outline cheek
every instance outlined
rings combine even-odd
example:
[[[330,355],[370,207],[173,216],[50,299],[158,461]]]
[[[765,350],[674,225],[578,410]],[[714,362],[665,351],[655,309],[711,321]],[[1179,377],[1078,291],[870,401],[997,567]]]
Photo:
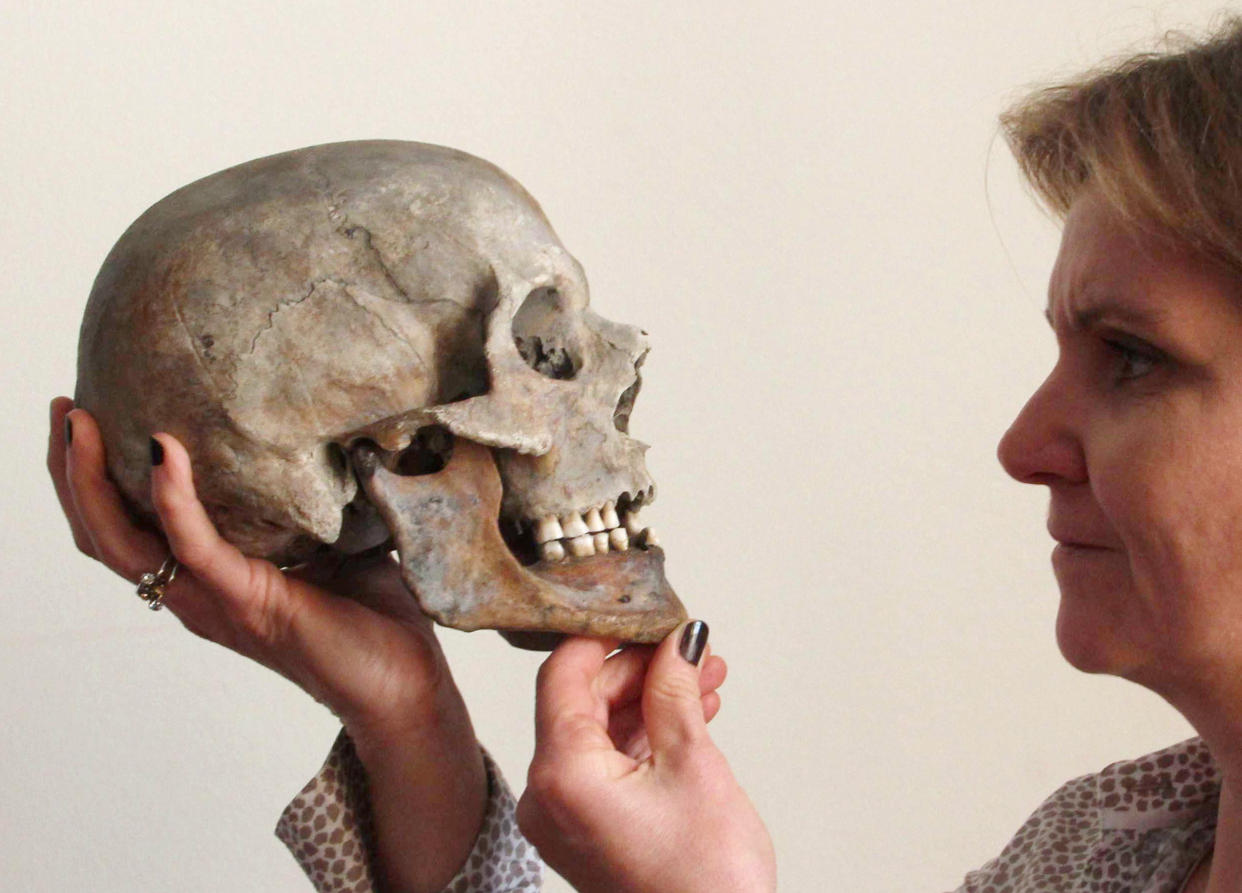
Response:
[[[1172,415],[1146,419],[1144,425],[1118,429],[1098,444],[1098,461],[1090,472],[1094,496],[1126,549],[1136,588],[1147,599],[1166,602],[1166,610],[1226,588],[1233,591],[1242,578],[1242,445],[1232,425],[1210,425],[1211,419]]]

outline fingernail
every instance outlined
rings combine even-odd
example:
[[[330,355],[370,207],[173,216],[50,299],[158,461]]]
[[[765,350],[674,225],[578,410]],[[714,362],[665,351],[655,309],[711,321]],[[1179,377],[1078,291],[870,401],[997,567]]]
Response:
[[[164,450],[160,442],[153,437],[150,437],[150,446],[151,462],[152,466],[157,466],[161,465],[164,459]]]
[[[707,624],[699,620],[695,620],[688,624],[684,630],[679,645],[679,653],[686,661],[697,666],[701,659],[707,643],[709,632]]]
[[[64,433],[66,446],[71,446],[73,434],[72,427],[72,421],[67,415],[64,419],[64,427],[65,425]]]

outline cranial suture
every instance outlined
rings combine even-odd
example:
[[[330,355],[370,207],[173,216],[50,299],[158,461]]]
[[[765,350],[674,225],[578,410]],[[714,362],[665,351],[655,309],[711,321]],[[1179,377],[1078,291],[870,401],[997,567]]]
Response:
[[[453,149],[401,141],[363,141],[318,146],[263,158],[216,173],[174,192],[144,213],[114,246],[96,279],[82,325],[76,402],[97,418],[107,447],[109,472],[136,511],[150,515],[148,435],[165,430],[182,440],[192,456],[199,495],[222,534],[248,554],[290,564],[393,545],[399,553],[404,581],[427,614],[459,629],[579,633],[654,642],[682,620],[685,612],[663,576],[663,552],[637,515],[655,497],[642,443],[628,436],[628,423],[648,345],[644,331],[594,314],[582,268],[560,243],[537,203],[513,179],[487,162]]]

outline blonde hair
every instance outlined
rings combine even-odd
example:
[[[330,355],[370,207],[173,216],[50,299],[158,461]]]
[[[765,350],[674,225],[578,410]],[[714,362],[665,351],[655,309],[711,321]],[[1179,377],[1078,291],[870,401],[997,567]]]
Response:
[[[1161,51],[1134,56],[1090,72],[1070,82],[1040,89],[1014,104],[1000,117],[1003,134],[1030,186],[1054,214],[1063,219],[1078,196],[1088,187],[1097,192],[1126,220],[1165,232],[1176,240],[1242,271],[1242,17],[1230,16],[1205,40],[1193,40],[1182,35],[1167,36]]]

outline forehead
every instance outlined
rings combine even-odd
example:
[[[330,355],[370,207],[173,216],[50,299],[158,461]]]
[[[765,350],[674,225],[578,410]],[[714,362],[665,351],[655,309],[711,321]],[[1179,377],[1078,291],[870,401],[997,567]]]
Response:
[[[1121,219],[1104,200],[1089,191],[1075,202],[1068,216],[1048,289],[1048,316],[1055,326],[1070,325],[1109,309],[1110,315],[1141,317],[1154,320],[1200,315],[1208,310],[1242,318],[1242,283],[1233,271],[1178,244],[1171,239]]]

